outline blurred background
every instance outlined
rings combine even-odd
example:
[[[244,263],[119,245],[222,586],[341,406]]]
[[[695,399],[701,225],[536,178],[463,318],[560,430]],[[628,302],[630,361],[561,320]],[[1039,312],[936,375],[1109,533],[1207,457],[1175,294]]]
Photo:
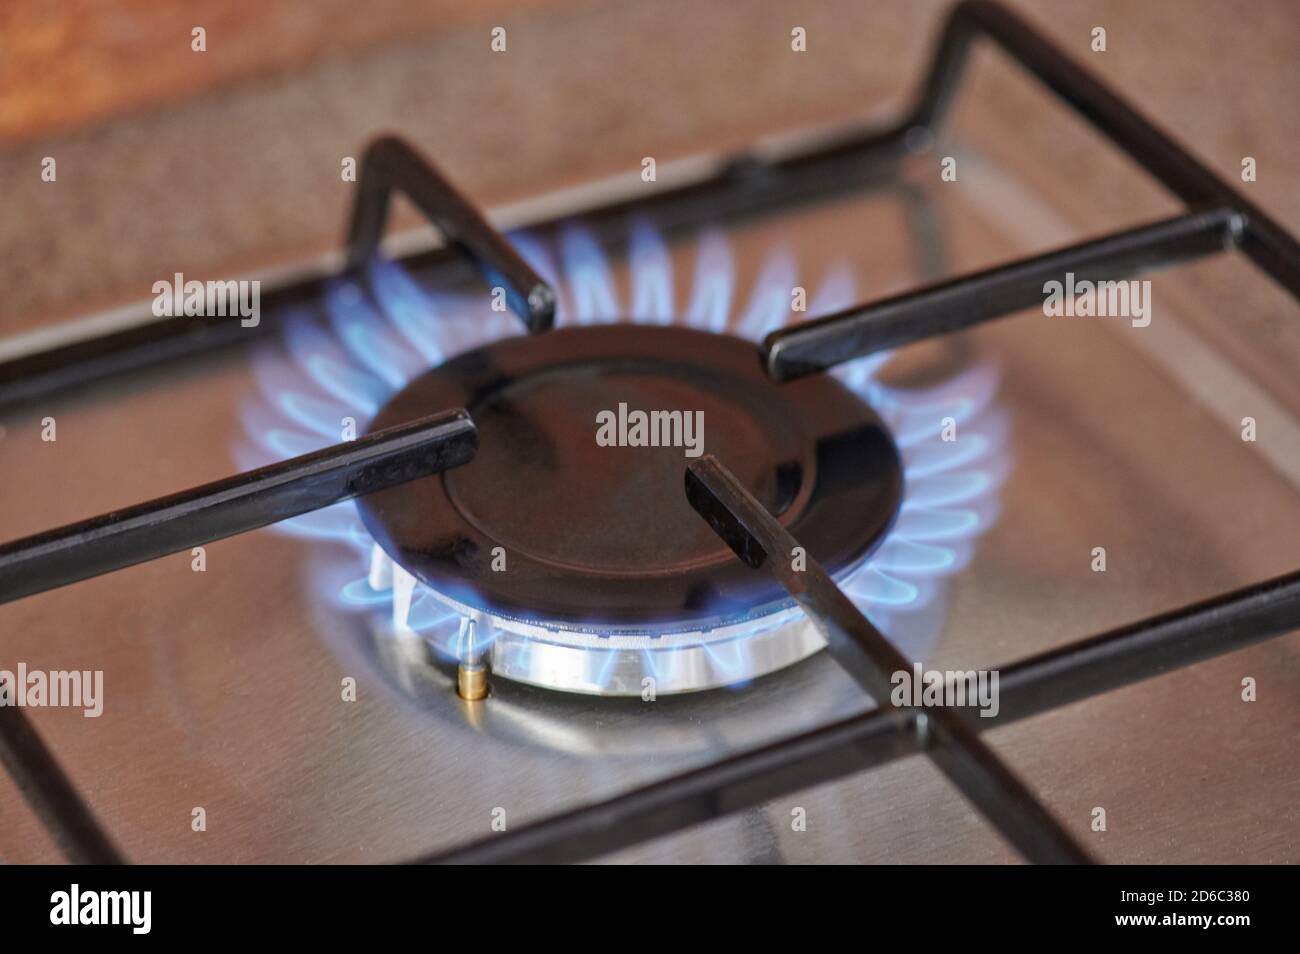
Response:
[[[322,0],[309,4],[280,0],[171,4],[142,0],[9,0],[0,9],[0,284],[0,335],[146,297],[157,275],[225,276],[338,246],[351,190],[339,167],[379,130],[398,130],[429,152],[470,195],[487,206],[613,173],[635,171],[646,154],[664,160],[705,150],[743,146],[761,134],[887,112],[915,87],[948,4],[942,0],[828,0],[794,5],[773,0],[734,3],[669,0],[654,3],[559,0]],[[1300,10],[1292,0],[1035,0],[1010,0],[1042,30],[1103,75],[1225,176],[1237,179],[1242,155],[1255,156],[1260,173],[1249,194],[1293,230],[1300,230],[1300,109]],[[1039,150],[1095,204],[1135,217],[1156,209],[1144,184],[1093,173],[1078,124],[1032,106],[1042,94],[987,52],[988,67],[976,71],[978,94],[1018,130],[1017,149]],[[807,29],[808,53],[790,52],[791,27]],[[39,178],[45,156],[57,158],[57,188]],[[1108,30],[1107,52],[1088,50],[1093,26]],[[492,27],[506,27],[507,52],[490,50]],[[206,53],[191,51],[191,30],[206,30]]]

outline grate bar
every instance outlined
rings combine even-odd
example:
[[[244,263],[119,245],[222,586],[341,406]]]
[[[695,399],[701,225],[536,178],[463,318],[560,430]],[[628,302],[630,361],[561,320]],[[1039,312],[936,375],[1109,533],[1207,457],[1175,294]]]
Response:
[[[123,859],[21,709],[15,705],[0,705],[0,761],[59,849],[72,864],[122,864]]]
[[[458,408],[370,434],[354,440],[122,510],[112,512],[0,546],[0,604],[256,528],[358,496],[454,467],[471,460],[477,448],[477,431],[468,413]]]
[[[1238,211],[1246,221],[1241,250],[1294,296],[1300,297],[1300,246],[1294,237],[1192,155],[1182,145],[1054,43],[1047,39],[1011,10],[990,0],[963,0],[950,15],[933,58],[931,68],[915,106],[899,129],[931,131],[942,123],[960,83],[973,41],[982,36],[990,39],[1189,206],[1225,206]]]
[[[883,710],[891,698],[892,674],[911,671],[911,663],[872,625],[810,554],[804,554],[805,568],[796,570],[793,557],[803,551],[796,540],[716,457],[708,454],[689,465],[685,479],[688,501],[749,567],[768,571],[801,606],[826,639],[831,656]],[[952,707],[894,706],[900,734],[915,733],[935,764],[1025,857],[1037,863],[1089,863],[1087,855],[1009,768],[989,749],[961,714]]]
[[[783,381],[820,371],[840,363],[933,336],[950,333],[1042,303],[1044,283],[1074,273],[1076,281],[1114,279],[1216,253],[1232,247],[1241,231],[1241,216],[1230,209],[1215,209],[1187,214],[999,266],[788,327],[769,334],[763,342],[764,361],[772,378]]]
[[[375,254],[383,234],[393,190],[403,191],[451,243],[459,247],[484,273],[490,284],[502,283],[509,304],[531,333],[543,332],[553,325],[557,298],[554,291],[431,162],[403,140],[393,136],[384,136],[371,143],[364,157],[347,240],[349,269],[361,270]]]
[[[602,802],[569,811],[461,848],[419,859],[420,863],[572,863],[591,859],[767,803],[789,794],[874,768],[920,751],[916,736],[898,733],[896,712],[876,709],[645,786]],[[977,730],[1000,727],[1300,629],[1300,571],[1231,592],[1000,667],[1000,708],[995,718],[971,720]]]
[[[1300,299],[1300,247],[1295,238],[1088,71],[1008,9],[988,0],[967,0],[956,7],[944,29],[916,105],[882,142],[904,137],[930,143],[952,104],[975,39],[987,36],[1184,202],[1213,211],[1188,215],[994,269],[776,332],[763,343],[769,373],[781,381],[868,353],[949,332],[1032,305],[1042,299],[1036,288],[1067,270],[1086,272],[1089,279],[1115,279],[1144,268],[1176,262],[1236,247],[1294,296]],[[948,308],[969,310],[965,314],[943,313]],[[1169,258],[1160,255],[1168,242]]]

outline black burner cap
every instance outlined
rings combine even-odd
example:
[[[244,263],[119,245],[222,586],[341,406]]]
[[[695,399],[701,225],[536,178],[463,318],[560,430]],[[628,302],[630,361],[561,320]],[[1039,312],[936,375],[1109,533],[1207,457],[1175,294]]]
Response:
[[[703,451],[718,456],[833,575],[860,563],[890,528],[901,500],[902,480],[899,454],[886,428],[873,410],[834,377],[822,374],[779,385],[768,378],[751,341],[684,328],[625,324],[566,328],[538,336],[509,338],[462,355],[414,380],[390,400],[370,425],[376,430],[449,407],[467,407],[479,427],[480,447],[474,461],[456,469],[359,498],[362,521],[386,552],[424,584],[462,604],[498,616],[585,629],[653,632],[703,628],[786,604],[785,594],[767,576],[743,565],[689,505],[682,487],[687,448],[680,446],[601,446],[597,422],[619,417],[636,424],[635,410],[702,414]],[[503,548],[505,570],[494,570],[494,548]]]

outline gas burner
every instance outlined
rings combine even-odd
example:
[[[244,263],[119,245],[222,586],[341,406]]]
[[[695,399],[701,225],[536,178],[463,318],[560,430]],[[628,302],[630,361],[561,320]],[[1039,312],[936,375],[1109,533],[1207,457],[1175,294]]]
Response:
[[[824,644],[779,584],[751,572],[692,510],[681,491],[681,469],[699,446],[604,446],[596,440],[600,415],[655,410],[703,421],[703,448],[732,464],[749,489],[839,578],[856,570],[882,539],[900,509],[902,473],[898,450],[876,411],[836,378],[824,373],[779,386],[764,372],[756,345],[739,338],[680,327],[602,325],[562,329],[541,337],[515,337],[471,351],[415,379],[385,405],[370,426],[380,430],[445,405],[467,407],[479,427],[479,450],[472,464],[369,495],[358,503],[365,526],[387,555],[445,604],[475,622],[476,641],[490,642],[493,673],[539,686],[609,695],[640,695],[651,677],[657,693],[683,692],[742,682],[805,658]]]
[[[694,451],[714,453],[738,469],[749,488],[801,535],[861,610],[911,655],[925,654],[947,617],[945,578],[965,566],[977,538],[997,517],[1001,483],[1008,470],[1007,419],[996,403],[997,369],[966,349],[937,346],[925,366],[883,379],[888,351],[779,384],[762,365],[757,338],[789,320],[788,288],[797,274],[793,258],[774,248],[746,296],[734,287],[730,245],[716,232],[699,234],[692,286],[678,289],[662,234],[644,219],[631,225],[626,266],[631,295],[623,301],[613,277],[621,266],[584,225],[571,222],[550,237],[511,236],[526,258],[555,288],[557,330],[517,338],[514,320],[478,299],[449,294],[384,258],[327,290],[322,313],[304,312],[286,323],[284,348],[272,344],[257,362],[260,393],[246,408],[248,467],[313,449],[353,418],[377,434],[442,400],[473,409],[478,445],[475,460],[390,494],[381,492],[278,523],[289,534],[347,545],[341,559],[326,556],[312,573],[313,590],[327,607],[364,616],[377,646],[427,644],[436,660],[456,665],[460,695],[475,700],[486,694],[488,672],[520,683],[600,696],[665,695],[723,686],[735,688],[803,660],[827,645],[807,615],[763,575],[748,572],[674,492]],[[644,446],[629,429],[619,447],[598,436],[603,415],[630,422],[636,412],[681,412],[685,447]],[[833,267],[809,298],[814,315],[841,308],[855,294],[851,273]],[[597,324],[610,314],[644,315],[646,323]],[[702,415],[704,427],[687,440],[685,411]],[[945,420],[961,430],[961,441],[944,440]]]

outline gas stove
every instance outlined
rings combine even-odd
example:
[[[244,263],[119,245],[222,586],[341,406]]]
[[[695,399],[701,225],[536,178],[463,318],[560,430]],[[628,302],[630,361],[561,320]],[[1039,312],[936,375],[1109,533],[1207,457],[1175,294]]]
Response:
[[[1289,328],[1300,289],[1300,249],[1287,231],[1016,14],[993,3],[962,2],[949,14],[914,106],[892,121],[783,135],[743,153],[670,161],[520,208],[481,214],[428,154],[396,135],[373,140],[360,161],[345,254],[263,278],[204,285],[169,276],[154,301],[11,342],[0,356],[0,458],[14,475],[0,560],[1,671],[99,673],[98,714],[39,698],[0,707],[0,755],[33,814],[0,808],[8,830],[45,833],[73,861],[1150,861],[1294,860],[1287,759],[1298,717],[1293,630],[1300,626],[1300,407]],[[1163,215],[1078,228],[1046,165],[980,111],[947,121],[974,43],[993,47],[1066,103],[1059,122],[1091,124],[1099,161],[1163,186]],[[404,194],[435,226],[379,249],[390,205]],[[22,861],[55,857],[27,833],[0,850]],[[1250,819],[1276,808],[1279,825],[1260,833]],[[1183,774],[1175,792],[1150,783]]]

